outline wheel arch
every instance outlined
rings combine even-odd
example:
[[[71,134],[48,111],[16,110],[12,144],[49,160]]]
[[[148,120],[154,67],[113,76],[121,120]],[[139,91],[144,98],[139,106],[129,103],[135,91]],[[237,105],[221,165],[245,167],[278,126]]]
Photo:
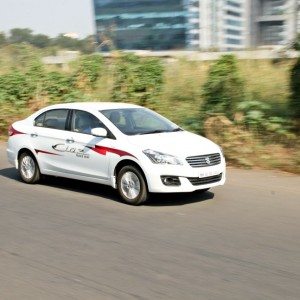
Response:
[[[27,153],[31,154],[38,165],[39,167],[39,163],[36,156],[32,150],[28,148],[24,147],[20,149],[17,154],[17,159],[16,164],[17,162],[17,169],[19,164],[19,159],[22,154],[27,152]]]
[[[119,162],[118,163],[115,167],[114,169],[114,173],[113,173],[116,179],[117,177],[117,176],[120,171],[124,166],[128,166],[128,165],[136,167],[141,173],[144,179],[146,184],[147,190],[149,190],[148,185],[147,179],[145,173],[141,167],[138,163],[132,160],[128,159],[124,159]],[[116,180],[115,181],[116,183]]]

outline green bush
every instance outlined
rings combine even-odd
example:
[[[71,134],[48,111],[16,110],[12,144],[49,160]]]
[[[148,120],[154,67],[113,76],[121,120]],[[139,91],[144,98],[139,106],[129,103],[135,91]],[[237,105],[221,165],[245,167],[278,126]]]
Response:
[[[100,77],[103,65],[103,60],[102,56],[95,54],[93,55],[86,55],[81,58],[80,58],[75,75],[79,84],[79,85],[83,83],[84,87],[94,88],[96,82],[99,78]]]
[[[58,72],[49,72],[46,77],[45,82],[45,90],[49,98],[51,103],[66,102],[77,101],[75,100],[83,99],[83,94],[76,88],[75,83],[75,77]]]
[[[31,45],[29,45],[24,43],[22,44],[13,44],[8,46],[8,49],[10,53],[11,63],[12,67],[17,69],[23,72],[27,70],[31,67],[33,63],[37,63],[40,62],[40,55],[37,49]]]
[[[10,73],[0,76],[0,103],[8,103],[15,106],[17,108],[21,107],[25,107],[28,102],[34,95],[35,90],[29,78],[27,78],[26,74],[22,73],[17,70],[12,70]]]
[[[269,104],[258,101],[252,101],[246,101],[242,102],[237,106],[237,110],[243,114],[241,120],[237,120],[238,124],[242,123],[247,129],[252,131],[259,135],[263,139],[274,142],[279,142],[285,144],[290,144],[294,142],[296,138],[291,132],[291,123],[288,119],[281,117],[272,115],[272,110]]]
[[[115,77],[113,92],[113,100],[116,101],[131,102],[147,106],[154,108],[156,102],[162,88],[163,80],[163,75],[164,69],[160,60],[155,58],[140,58],[132,54],[126,54],[128,55],[123,55],[117,59],[114,77]]]
[[[240,102],[237,106],[237,111],[242,112],[243,114],[243,122],[248,128],[249,129],[254,129],[258,131],[263,130],[262,126],[266,120],[267,117],[266,114],[270,107],[267,103],[251,100],[253,101],[246,101]]]
[[[202,109],[202,112],[210,114],[213,113],[222,113],[231,119],[233,119],[237,104],[244,99],[244,84],[242,79],[239,73],[237,65],[237,61],[234,55],[223,55],[219,60],[210,67],[209,71],[208,78],[203,87],[203,95],[204,101]]]
[[[297,122],[290,120],[291,113],[295,120],[299,119],[299,63],[294,64],[294,60],[283,61],[275,66],[268,61],[252,60],[240,61],[238,66],[233,55],[222,56],[217,62],[200,62],[181,60],[165,61],[154,58],[143,58],[130,54],[112,56],[105,64],[101,55],[88,55],[71,64],[69,71],[63,71],[55,67],[44,66],[40,61],[40,56],[50,55],[54,48],[42,50],[24,44],[4,45],[0,50],[0,135],[5,135],[9,124],[48,104],[93,99],[102,101],[102,99],[135,103],[152,108],[187,129],[199,133],[203,133],[214,140],[233,153],[228,158],[234,165],[272,167],[272,161],[276,162],[276,168],[299,172],[297,153],[299,156],[299,139],[291,129],[293,124],[297,126]],[[199,108],[206,114],[199,119]],[[287,101],[289,95],[291,95],[288,110]],[[209,118],[210,114],[219,114]],[[221,115],[227,115],[231,120]]]

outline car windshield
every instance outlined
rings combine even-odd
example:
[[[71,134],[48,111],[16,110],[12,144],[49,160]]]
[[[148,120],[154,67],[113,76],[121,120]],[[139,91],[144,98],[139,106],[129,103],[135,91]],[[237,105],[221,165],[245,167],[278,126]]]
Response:
[[[111,109],[99,111],[108,119],[123,133],[127,135],[135,135],[148,134],[181,131],[181,129],[175,124],[165,118],[154,112],[148,109],[144,108],[126,108],[122,109]]]

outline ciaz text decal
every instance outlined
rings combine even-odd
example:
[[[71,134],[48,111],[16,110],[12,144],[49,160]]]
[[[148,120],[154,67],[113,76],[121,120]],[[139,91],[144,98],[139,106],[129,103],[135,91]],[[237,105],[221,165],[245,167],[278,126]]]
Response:
[[[135,157],[135,156],[125,151],[117,149],[101,146],[97,146],[97,145],[93,147],[87,146],[83,148],[78,148],[76,147],[63,144],[57,144],[52,146],[53,149],[59,152],[70,153],[75,153],[77,157],[82,158],[90,158],[89,154],[85,153],[89,150],[91,150],[99,154],[104,156],[108,153],[113,153],[119,155],[120,157],[125,156],[130,156]]]
[[[82,158],[90,158],[89,154],[85,153],[89,149],[85,147],[83,148],[79,148],[70,146],[63,144],[57,144],[52,146],[53,149],[59,152],[63,152],[72,153],[76,154],[77,157]]]

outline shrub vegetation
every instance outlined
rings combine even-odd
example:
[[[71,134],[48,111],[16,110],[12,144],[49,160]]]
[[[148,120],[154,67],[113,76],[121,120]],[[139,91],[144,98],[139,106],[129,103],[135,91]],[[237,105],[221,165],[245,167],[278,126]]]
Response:
[[[228,118],[233,119],[234,115],[237,110],[237,104],[243,101],[245,96],[244,83],[239,73],[238,68],[237,61],[234,55],[224,55],[211,66],[208,73],[208,78],[203,87],[203,94],[204,102],[202,106],[202,112],[206,114],[215,113],[221,113],[227,116]]]
[[[247,167],[258,166],[266,168],[277,168],[300,173],[299,120],[299,100],[300,74],[299,70],[300,60],[284,60],[275,64],[271,61],[239,61],[232,55],[226,55],[214,62],[193,62],[182,59],[170,61],[154,58],[144,58],[131,54],[116,53],[111,58],[104,60],[102,56],[97,54],[84,55],[70,65],[69,71],[64,71],[56,67],[44,67],[41,62],[41,57],[50,53],[48,48],[41,50],[27,44],[4,45],[0,35],[0,95],[0,135],[4,136],[10,123],[25,116],[42,107],[53,103],[77,101],[117,101],[130,102],[149,107],[165,115],[182,127],[212,138],[223,146],[228,161],[233,164]]]

